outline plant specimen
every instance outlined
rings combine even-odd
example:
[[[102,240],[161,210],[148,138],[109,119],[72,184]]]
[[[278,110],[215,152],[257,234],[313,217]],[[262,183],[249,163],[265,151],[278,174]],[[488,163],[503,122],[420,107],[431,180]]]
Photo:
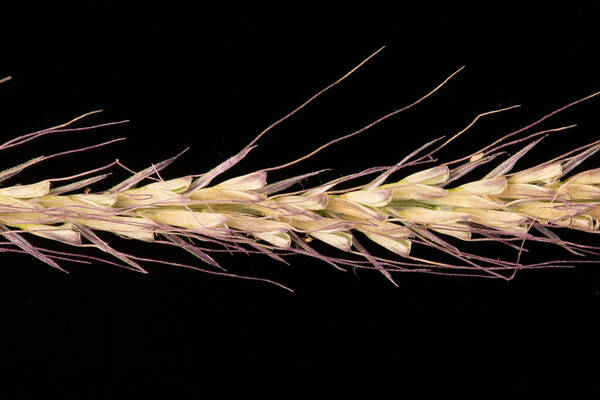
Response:
[[[438,138],[422,145],[391,166],[372,168],[307,188],[299,188],[298,184],[324,171],[314,171],[275,182],[267,182],[267,173],[293,165],[342,140],[346,140],[419,103],[438,90],[460,70],[454,73],[423,97],[347,135],[324,144],[305,156],[280,166],[263,169],[225,180],[219,177],[249,154],[263,135],[346,78],[376,54],[380,49],[348,73],[310,98],[294,110],[268,127],[238,153],[205,173],[164,180],[160,172],[173,163],[181,154],[150,166],[109,189],[93,192],[85,189],[109,176],[106,169],[124,165],[117,160],[109,165],[68,176],[25,184],[3,185],[0,189],[0,233],[4,239],[0,244],[2,251],[26,252],[58,270],[61,259],[84,263],[99,261],[146,273],[141,262],[150,261],[196,269],[213,274],[264,281],[286,288],[280,283],[231,271],[215,260],[215,253],[264,254],[284,263],[291,254],[318,258],[338,269],[375,269],[393,283],[395,272],[413,272],[512,279],[519,270],[568,266],[595,261],[575,257],[597,254],[597,248],[561,239],[555,231],[566,228],[597,234],[600,223],[600,168],[570,173],[600,149],[600,139],[530,168],[519,170],[516,164],[546,136],[573,126],[534,131],[537,125],[562,111],[599,94],[595,93],[566,105],[472,153],[453,160],[438,163],[432,156],[464,133],[482,117],[517,107],[513,106],[480,114],[464,129],[449,138]],[[182,248],[201,260],[195,265],[146,258],[116,250],[98,232],[107,232],[125,238]],[[569,260],[548,260],[532,264],[521,263],[521,257],[526,242],[545,243],[562,248],[574,256]],[[73,128],[73,124],[97,112],[93,111],[61,125],[21,136],[0,145],[2,151],[56,132],[85,130],[119,123]],[[501,243],[515,250],[511,259],[499,258],[497,254],[477,254],[461,250],[460,242],[491,241]],[[33,245],[28,238],[30,234],[78,248],[94,247],[115,257],[106,259],[75,251],[62,252]],[[12,178],[27,168],[51,158],[75,152],[86,151],[115,142],[119,139],[48,156],[40,156],[0,172],[0,183]],[[449,261],[414,256],[414,246],[423,246],[445,255]],[[331,250],[317,251],[312,242],[325,243]],[[457,180],[474,175],[485,169],[485,174],[458,184]],[[381,250],[374,254],[367,242],[375,243]],[[408,174],[402,172],[409,167],[418,171]],[[503,151],[517,148],[509,157]]]

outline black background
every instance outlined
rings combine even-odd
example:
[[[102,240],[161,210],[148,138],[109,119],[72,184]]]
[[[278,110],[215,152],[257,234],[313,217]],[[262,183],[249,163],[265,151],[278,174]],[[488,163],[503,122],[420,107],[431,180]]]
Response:
[[[173,3],[158,6],[97,2],[89,4],[43,7],[33,4],[4,10],[0,54],[0,76],[13,75],[13,80],[0,86],[2,140],[64,122],[81,113],[101,108],[106,112],[89,120],[91,124],[128,119],[128,125],[46,138],[1,155],[3,169],[32,157],[126,135],[129,140],[93,152],[52,161],[23,173],[19,182],[71,174],[119,159],[137,171],[191,146],[191,150],[163,174],[168,177],[204,172],[246,145],[258,132],[353,67],[383,44],[388,47],[347,81],[267,135],[254,152],[226,176],[233,176],[289,160],[417,99],[462,65],[467,67],[441,91],[422,104],[287,171],[287,175],[332,167],[327,179],[375,165],[390,165],[424,142],[462,129],[480,112],[520,103],[522,109],[484,119],[467,136],[440,153],[440,160],[459,157],[574,100],[599,90],[597,8],[496,9],[417,7],[354,9],[232,7],[218,10]],[[367,376],[379,375],[377,388],[389,385],[396,392],[427,399],[435,393],[522,394],[530,396],[549,391],[598,393],[598,312],[600,308],[600,275],[596,266],[522,272],[512,282],[409,274],[397,276],[398,289],[374,272],[342,273],[321,262],[295,257],[289,267],[261,257],[219,255],[219,262],[236,270],[274,279],[296,290],[291,294],[264,284],[216,277],[160,265],[146,265],[151,274],[142,275],[104,265],[67,265],[70,275],[59,273],[28,257],[3,254],[2,259],[2,376],[11,379],[18,398],[27,398],[39,390],[82,398],[118,398],[147,392],[187,392],[201,395],[220,378],[228,391],[247,377],[258,389],[271,389],[284,373],[290,393],[300,387],[311,390],[318,377],[346,390],[367,382]],[[545,122],[541,129],[579,123],[576,129],[546,139],[520,166],[527,167],[598,138],[598,100],[592,100]],[[115,247],[143,255],[192,261],[183,254],[116,239]],[[553,249],[538,248],[526,257],[531,262],[569,256]],[[118,170],[98,191],[126,176]],[[594,238],[568,233],[569,238],[594,243]],[[333,381],[332,375],[341,371],[346,379]],[[584,166],[594,168],[597,156]],[[479,251],[500,251],[479,245]],[[271,179],[287,176],[279,171]]]

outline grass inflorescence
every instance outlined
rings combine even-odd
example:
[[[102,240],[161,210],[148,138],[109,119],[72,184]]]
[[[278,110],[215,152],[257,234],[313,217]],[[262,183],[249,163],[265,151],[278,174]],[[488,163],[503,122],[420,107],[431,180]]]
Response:
[[[350,75],[371,57],[270,126],[238,153],[206,173],[163,180],[160,172],[173,163],[181,154],[131,174],[129,178],[107,190],[92,192],[85,189],[107,177],[107,168],[124,165],[118,162],[71,176],[0,188],[0,234],[4,239],[1,250],[29,253],[52,267],[63,270],[58,261],[90,262],[97,260],[145,273],[142,261],[151,261],[197,269],[213,274],[265,281],[287,288],[279,283],[230,271],[213,258],[219,252],[253,254],[258,252],[285,263],[287,256],[297,254],[318,258],[339,269],[360,268],[377,270],[393,283],[395,272],[421,272],[511,279],[518,270],[568,266],[589,261],[575,258],[597,253],[598,248],[563,240],[555,232],[556,228],[567,228],[592,233],[598,233],[600,222],[600,167],[572,174],[574,169],[600,149],[600,139],[531,168],[517,170],[517,163],[547,135],[572,126],[532,132],[542,121],[597,94],[572,102],[477,151],[452,161],[436,163],[433,155],[476,123],[479,118],[517,106],[480,114],[464,129],[448,139],[440,138],[423,145],[392,166],[373,168],[327,182],[314,187],[295,190],[299,183],[323,171],[312,172],[273,183],[267,181],[268,172],[285,168],[310,157],[324,148],[360,133],[388,118],[419,103],[444,85],[454,74],[417,101],[396,110],[354,132],[325,144],[303,157],[288,163],[220,181],[220,176],[249,154],[263,135]],[[129,239],[174,246],[186,250],[202,261],[202,267],[163,260],[148,259],[116,250],[96,233],[103,231]],[[521,263],[525,242],[540,242],[562,247],[574,256],[571,260],[549,260],[533,264]],[[45,249],[29,243],[28,234],[78,247],[94,247],[114,256],[114,261],[83,254]],[[497,241],[514,249],[513,257],[504,260],[496,255],[474,254],[460,249],[460,242]],[[0,145],[1,151],[52,133],[90,129],[117,123],[75,128],[70,127],[93,112],[58,126],[18,137]],[[41,156],[0,172],[0,182],[8,180],[27,168],[53,157],[103,146],[120,139],[48,156]],[[423,246],[446,255],[450,262],[414,256],[414,246]],[[482,168],[488,168],[483,177],[460,184],[456,180]],[[321,242],[336,250],[317,251],[312,241]],[[509,146],[521,146],[508,157],[502,157]],[[373,244],[363,244],[364,239],[382,248],[381,253],[372,254]],[[408,166],[419,171],[408,174],[401,173]],[[359,179],[368,182],[351,187]]]

